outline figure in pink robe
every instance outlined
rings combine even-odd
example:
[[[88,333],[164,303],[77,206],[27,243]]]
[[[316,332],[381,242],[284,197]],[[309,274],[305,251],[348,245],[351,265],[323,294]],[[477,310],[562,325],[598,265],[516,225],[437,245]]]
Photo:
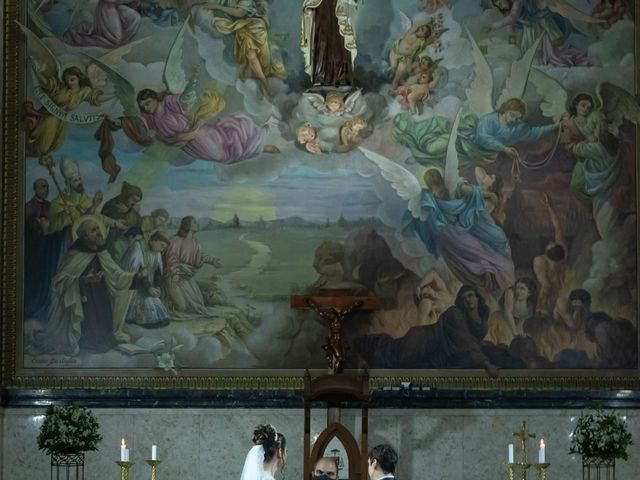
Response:
[[[258,157],[264,152],[271,153],[279,153],[277,147],[265,144],[269,133],[269,123],[259,127],[254,120],[242,113],[230,113],[213,120],[212,115],[221,109],[224,105],[212,109],[210,105],[191,111],[190,107],[195,103],[195,93],[190,85],[182,95],[156,92],[150,89],[140,91],[137,98],[143,120],[147,129],[154,132],[155,138],[168,145],[181,148],[185,154],[174,163],[187,164],[197,159],[226,164],[231,164]]]
[[[141,18],[139,13],[126,5],[119,5],[117,0],[99,0],[94,13],[93,22],[82,22],[72,27],[64,33],[63,38],[66,43],[76,46],[94,46],[112,49],[130,42],[137,33]]]

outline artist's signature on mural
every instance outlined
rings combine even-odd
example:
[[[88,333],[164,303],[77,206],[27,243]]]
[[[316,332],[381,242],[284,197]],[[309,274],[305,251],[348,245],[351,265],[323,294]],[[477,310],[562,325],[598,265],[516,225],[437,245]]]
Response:
[[[62,367],[75,366],[79,364],[79,360],[75,358],[71,357],[38,357],[33,359],[33,363],[42,366],[55,366]]]

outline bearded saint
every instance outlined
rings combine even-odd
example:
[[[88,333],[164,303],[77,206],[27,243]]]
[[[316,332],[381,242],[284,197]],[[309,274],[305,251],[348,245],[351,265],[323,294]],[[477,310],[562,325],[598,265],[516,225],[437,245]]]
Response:
[[[101,353],[106,352],[120,343],[128,343],[131,339],[123,330],[124,321],[134,288],[138,280],[148,273],[143,270],[136,272],[125,272],[115,263],[105,248],[104,228],[96,220],[85,217],[77,229],[78,239],[74,242],[52,281],[51,287],[55,297],[49,309],[49,319],[43,330],[36,332],[34,341],[29,350],[37,354],[52,354],[77,355],[82,350]]]

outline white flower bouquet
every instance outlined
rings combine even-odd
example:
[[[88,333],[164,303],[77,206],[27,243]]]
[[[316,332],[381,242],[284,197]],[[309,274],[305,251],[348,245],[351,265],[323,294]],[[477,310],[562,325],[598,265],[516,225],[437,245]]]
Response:
[[[619,458],[626,460],[628,456],[626,450],[628,446],[632,444],[632,437],[627,428],[625,419],[613,413],[606,413],[601,409],[596,409],[593,413],[584,413],[579,417],[571,438],[570,454],[580,454],[584,457]]]
[[[102,436],[99,432],[99,425],[95,417],[90,410],[72,405],[67,406],[49,406],[37,439],[39,448],[49,454],[73,453],[97,450],[97,444],[102,440]]]

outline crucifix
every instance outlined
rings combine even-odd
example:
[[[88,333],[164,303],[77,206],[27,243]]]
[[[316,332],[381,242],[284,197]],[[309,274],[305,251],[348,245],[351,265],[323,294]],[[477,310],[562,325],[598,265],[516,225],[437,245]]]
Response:
[[[526,425],[526,421],[523,421],[521,428],[518,432],[513,432],[513,436],[519,438],[521,446],[522,456],[522,463],[525,464],[527,463],[527,454],[526,456],[527,444],[528,438],[535,438],[536,434],[528,431]]]
[[[326,343],[322,346],[328,363],[329,374],[339,374],[343,372],[344,366],[345,353],[342,338],[342,327],[347,317],[356,310],[372,310],[380,308],[380,300],[376,297],[351,295],[350,290],[336,289],[320,290],[318,295],[297,295],[291,296],[291,308],[296,309],[310,309],[316,312],[327,324],[329,328],[329,334],[325,339]]]
[[[348,317],[354,312],[360,310],[373,310],[381,307],[381,303],[378,297],[353,295],[353,291],[349,289],[323,289],[315,295],[291,295],[291,305],[292,309],[313,310],[330,328],[323,347],[328,366],[328,374],[313,378],[307,370],[304,380],[304,401],[305,409],[304,432],[304,478],[310,478],[313,467],[318,459],[327,455],[326,450],[330,441],[335,438],[344,446],[349,463],[348,480],[367,480],[367,461],[368,427],[369,378],[367,370],[356,375],[344,374],[345,350],[342,337],[342,327]],[[346,402],[352,407],[359,404],[361,411],[360,434],[359,442],[347,428],[341,424],[340,411]],[[327,403],[327,425],[312,445],[311,434],[311,405],[318,401]]]

